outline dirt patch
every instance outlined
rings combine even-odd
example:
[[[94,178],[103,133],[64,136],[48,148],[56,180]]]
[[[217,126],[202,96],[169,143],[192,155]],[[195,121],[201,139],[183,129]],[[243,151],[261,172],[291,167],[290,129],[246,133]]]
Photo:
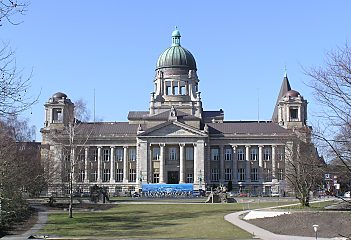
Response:
[[[318,212],[293,212],[292,214],[279,216],[270,218],[257,219],[249,220],[248,222],[267,230],[277,234],[288,235],[307,236],[314,237],[315,235],[313,228],[314,223],[315,224],[319,225],[318,232],[318,237],[324,237],[328,238],[344,236],[351,237],[351,212],[339,211],[322,211]]]

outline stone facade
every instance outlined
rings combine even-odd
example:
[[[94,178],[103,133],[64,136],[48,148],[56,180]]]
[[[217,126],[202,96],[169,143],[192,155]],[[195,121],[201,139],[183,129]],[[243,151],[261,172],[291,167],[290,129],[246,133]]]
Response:
[[[89,188],[94,185],[107,187],[111,195],[131,191],[138,191],[144,183],[173,183],[193,183],[194,189],[206,189],[213,186],[226,185],[231,181],[235,191],[246,191],[259,194],[263,193],[278,192],[282,193],[286,191],[285,177],[286,159],[290,156],[287,150],[292,144],[297,132],[308,132],[310,128],[306,125],[307,115],[307,101],[296,91],[292,91],[286,74],[284,78],[271,121],[224,121],[224,110],[212,111],[203,111],[195,59],[190,52],[180,45],[180,33],[176,29],[172,35],[172,46],[163,52],[157,62],[153,93],[150,98],[150,107],[148,111],[131,111],[128,115],[128,122],[80,122],[74,115],[74,105],[64,93],[55,93],[45,105],[45,123],[42,129],[42,158],[53,163],[55,175],[47,191],[61,194],[68,193],[70,178],[72,178],[74,191],[85,193],[89,192]]]

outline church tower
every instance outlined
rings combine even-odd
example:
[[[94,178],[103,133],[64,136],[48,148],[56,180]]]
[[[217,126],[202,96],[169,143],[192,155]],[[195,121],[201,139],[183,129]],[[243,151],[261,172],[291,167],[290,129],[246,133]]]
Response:
[[[156,75],[154,81],[154,90],[151,94],[149,113],[151,115],[158,114],[171,109],[172,107],[188,114],[201,118],[202,112],[202,104],[200,94],[198,87],[199,80],[197,74],[197,70],[195,58],[193,56],[189,51],[181,46],[180,41],[181,36],[179,31],[176,27],[172,34],[172,45],[168,48],[159,56],[156,67]]]
[[[274,111],[272,118],[272,121],[277,123],[281,126],[288,129],[297,129],[302,128],[307,126],[307,102],[299,92],[291,89],[289,81],[286,72],[284,77],[280,91]]]

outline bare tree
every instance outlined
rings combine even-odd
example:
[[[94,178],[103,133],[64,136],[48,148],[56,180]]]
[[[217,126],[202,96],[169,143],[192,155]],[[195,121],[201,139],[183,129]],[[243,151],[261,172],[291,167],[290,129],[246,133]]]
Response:
[[[0,116],[5,116],[17,114],[29,108],[37,101],[37,98],[33,98],[28,95],[28,90],[30,86],[30,81],[31,75],[25,78],[22,76],[22,71],[18,70],[14,56],[14,52],[10,49],[8,45],[4,45],[0,50]]]
[[[62,128],[58,129],[52,129],[48,135],[52,144],[56,146],[56,149],[47,149],[45,154],[46,165],[45,163],[47,176],[46,179],[51,181],[51,184],[59,184],[60,181],[65,186],[68,182],[70,202],[69,203],[69,217],[73,218],[73,198],[75,190],[74,186],[77,181],[78,171],[82,164],[81,156],[85,155],[85,146],[91,134],[91,130],[88,130],[84,127],[86,123],[77,118],[81,118],[86,121],[89,119],[89,114],[85,103],[81,98],[74,104],[71,103],[69,99],[67,99],[67,103],[64,112],[64,118]],[[59,171],[62,175],[58,175]],[[60,151],[54,153],[53,151]],[[51,176],[47,175],[51,174]]]
[[[287,164],[286,173],[286,178],[290,187],[294,190],[296,198],[299,199],[302,206],[309,206],[310,202],[310,193],[320,187],[322,183],[323,176],[325,165],[323,160],[319,157],[316,149],[313,143],[305,142],[298,139],[293,142],[293,144],[288,144],[287,150],[287,154],[290,156],[286,158]]]
[[[311,77],[310,86],[314,91],[316,98],[322,109],[319,116],[321,120],[321,126],[314,128],[319,130],[315,131],[315,138],[329,150],[330,159],[338,158],[344,165],[347,170],[351,173],[351,86],[351,49],[347,43],[345,45],[327,53],[324,65],[319,67],[315,67],[305,71],[307,75]]]
[[[18,15],[23,15],[26,13],[29,3],[24,1],[10,0],[0,0],[0,26],[2,26],[5,21],[10,23],[11,24],[16,25],[20,23],[22,22],[12,19]]]
[[[31,139],[33,137],[27,135],[25,130],[18,130],[13,128],[28,128],[27,121],[22,122],[16,118],[12,118],[11,125],[4,121],[0,121],[0,204],[0,229],[3,227],[7,227],[13,222],[21,220],[28,207],[24,201],[26,193],[28,196],[39,194],[43,187],[41,179],[42,174],[42,170],[40,162],[39,148],[39,144],[34,142],[23,142]],[[22,142],[15,141],[20,138]],[[14,121],[18,122],[20,123],[14,123]]]

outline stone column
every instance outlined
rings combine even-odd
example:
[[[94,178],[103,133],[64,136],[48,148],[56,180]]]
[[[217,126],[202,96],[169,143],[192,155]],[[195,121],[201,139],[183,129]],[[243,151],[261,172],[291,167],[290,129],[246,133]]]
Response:
[[[165,183],[164,177],[165,163],[165,156],[164,152],[165,144],[160,144],[160,161],[159,178],[159,183]]]
[[[87,147],[85,147],[85,156],[84,154],[85,158],[84,160],[85,162],[84,181],[85,183],[89,183],[89,179],[88,164],[89,164],[88,157],[88,152],[89,148]]]
[[[98,162],[97,165],[98,163],[97,169],[98,167],[97,172],[98,170],[97,182],[101,182],[102,181],[101,176],[102,171],[101,168],[102,163],[101,162],[101,151],[102,147],[98,147],[98,154],[97,158]]]
[[[128,154],[127,152],[128,148],[129,147],[125,146],[122,148],[124,149],[123,162],[123,183],[128,183],[128,178],[129,180],[128,175],[129,177],[128,170]]]
[[[277,147],[276,145],[272,145],[272,179],[275,179],[276,177],[276,147]]]
[[[171,84],[171,88],[170,86],[171,90],[171,94],[169,95],[175,95],[174,92],[174,83],[172,79]]]
[[[147,174],[147,183],[152,182],[153,182],[153,175],[154,171],[153,160],[153,153],[154,149],[152,148],[154,148],[152,144],[150,144],[149,147],[148,152],[149,150],[148,156],[147,171],[146,170]]]
[[[180,179],[179,183],[185,183],[185,163],[184,152],[185,144],[181,143],[180,145],[179,143],[180,149]]]
[[[198,140],[194,147],[194,189],[204,189],[206,182],[204,178],[205,171],[205,155],[204,157],[205,149],[205,141],[203,140]]]
[[[198,184],[198,176],[199,172],[198,174],[199,169],[198,162],[197,144],[195,142],[193,145],[194,151],[193,149],[194,153],[194,175],[193,173],[194,179],[194,185],[195,183]]]
[[[115,170],[114,171],[115,167],[115,147],[111,147],[110,155],[111,153],[110,160],[111,161],[110,164],[111,162],[110,169],[110,183],[115,183],[115,176],[114,172]]]
[[[219,151],[220,158],[219,159],[219,174],[220,172],[219,180],[221,184],[224,184],[225,179],[224,176],[224,147],[225,146],[221,145]]]
[[[237,171],[238,167],[237,159],[236,148],[237,146],[235,145],[230,146],[232,147],[232,159],[233,163],[232,168],[233,179],[233,183],[237,183],[238,178],[237,175],[238,169]]]
[[[250,147],[252,146],[247,145],[245,146],[246,150],[245,158],[246,166],[246,171],[245,169],[246,175],[246,182],[250,182],[251,178],[251,174],[250,170],[251,172],[250,161]]]
[[[259,182],[263,182],[264,178],[263,177],[263,145],[259,145],[258,148],[259,146],[259,160],[258,158],[259,162],[258,173],[258,178]]]

